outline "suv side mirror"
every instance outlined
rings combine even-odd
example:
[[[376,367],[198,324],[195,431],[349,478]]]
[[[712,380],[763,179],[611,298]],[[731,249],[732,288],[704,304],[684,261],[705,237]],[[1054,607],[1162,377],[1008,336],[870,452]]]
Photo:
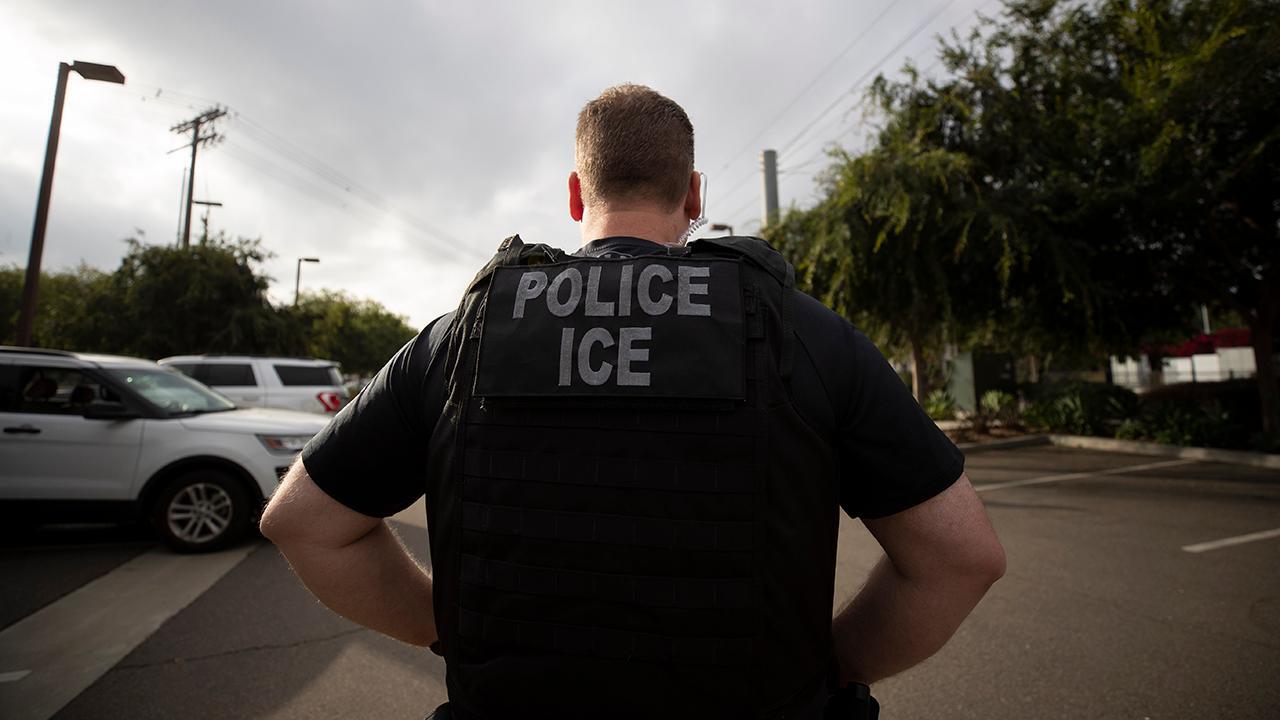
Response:
[[[126,420],[140,418],[141,414],[129,408],[122,402],[94,400],[85,409],[83,415],[86,419],[97,420]]]

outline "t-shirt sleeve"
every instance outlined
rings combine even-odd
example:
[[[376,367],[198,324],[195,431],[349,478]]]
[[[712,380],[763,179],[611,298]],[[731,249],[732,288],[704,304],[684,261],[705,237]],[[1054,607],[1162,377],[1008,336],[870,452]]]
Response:
[[[451,315],[436,319],[401,349],[386,364],[352,402],[342,409],[320,433],[310,439],[300,455],[310,477],[323,491],[348,508],[373,517],[385,517],[405,509],[425,493],[428,442],[444,404],[443,350]]]
[[[852,517],[877,518],[895,514],[926,501],[951,486],[964,470],[964,455],[924,412],[900,378],[873,343],[863,334],[847,324],[843,349],[849,360],[849,396],[842,413],[837,411],[837,442],[841,463],[841,505]]]
[[[827,437],[839,456],[840,504],[850,516],[866,518],[884,517],[920,504],[951,486],[964,470],[964,456],[924,413],[907,388],[874,344],[848,321],[805,293],[796,292],[795,330],[801,352],[792,386],[801,414]]]

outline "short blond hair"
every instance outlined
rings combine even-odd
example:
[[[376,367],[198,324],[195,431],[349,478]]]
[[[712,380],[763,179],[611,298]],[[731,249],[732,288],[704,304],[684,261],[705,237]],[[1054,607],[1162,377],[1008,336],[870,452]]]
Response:
[[[575,160],[585,205],[592,205],[651,200],[673,209],[679,206],[686,195],[694,165],[694,136],[692,124],[684,110],[675,102],[646,86],[627,83],[608,88],[600,96],[586,104],[579,114],[576,129]]]

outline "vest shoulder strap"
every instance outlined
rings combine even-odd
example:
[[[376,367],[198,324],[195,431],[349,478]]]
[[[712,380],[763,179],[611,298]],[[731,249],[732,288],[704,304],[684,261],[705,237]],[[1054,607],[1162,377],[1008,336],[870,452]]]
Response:
[[[702,254],[723,255],[727,253],[745,258],[775,279],[783,288],[781,299],[780,318],[782,334],[782,343],[779,370],[784,380],[789,384],[793,363],[794,299],[791,295],[795,285],[795,267],[766,241],[760,238],[745,236],[724,237],[699,239],[688,245],[692,255]]]
[[[505,266],[538,265],[562,261],[568,257],[564,251],[545,244],[525,244],[517,234],[503,240],[494,256],[478,272],[469,285],[468,292],[476,289],[499,267]]]
[[[789,289],[794,286],[794,269],[786,259],[766,241],[760,238],[744,236],[725,237],[700,239],[690,243],[689,248],[694,254],[705,253],[720,255],[727,253],[746,258],[772,276],[781,284]]]

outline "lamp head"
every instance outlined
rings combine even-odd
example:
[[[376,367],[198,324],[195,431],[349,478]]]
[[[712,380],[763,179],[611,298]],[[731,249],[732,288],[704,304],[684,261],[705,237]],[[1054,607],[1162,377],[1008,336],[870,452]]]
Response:
[[[117,67],[113,66],[74,60],[70,68],[87,79],[120,84],[124,84],[126,78]]]

